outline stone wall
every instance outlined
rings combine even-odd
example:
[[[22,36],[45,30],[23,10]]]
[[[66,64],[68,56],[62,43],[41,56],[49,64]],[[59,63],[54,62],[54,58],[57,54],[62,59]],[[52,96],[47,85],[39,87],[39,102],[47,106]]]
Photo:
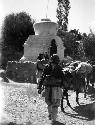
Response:
[[[7,65],[6,72],[7,77],[12,80],[16,82],[23,82],[32,83],[36,83],[36,77],[35,79],[36,75],[36,63],[32,62],[23,62],[25,63],[21,62],[13,61],[9,61]]]

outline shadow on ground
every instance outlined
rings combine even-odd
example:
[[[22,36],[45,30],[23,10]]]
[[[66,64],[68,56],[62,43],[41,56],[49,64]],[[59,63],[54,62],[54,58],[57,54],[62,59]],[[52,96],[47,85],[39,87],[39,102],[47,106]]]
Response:
[[[65,112],[66,115],[76,118],[83,120],[87,120],[90,121],[95,119],[95,103],[91,103],[91,104],[82,105],[76,106],[77,107],[73,108],[73,111],[75,111],[74,115],[73,113],[69,113]]]
[[[65,125],[65,124],[58,121],[55,122],[50,125]]]
[[[94,88],[91,86],[90,85],[87,93],[91,99],[91,101],[94,101],[95,99],[95,88]]]
[[[23,124],[17,124],[15,123],[12,122],[8,123],[4,123],[0,124],[1,125],[25,125]],[[66,125],[58,121],[54,121],[56,122],[51,123],[51,125]],[[31,125],[33,124],[28,124]],[[27,125],[27,124],[26,123],[26,125]]]

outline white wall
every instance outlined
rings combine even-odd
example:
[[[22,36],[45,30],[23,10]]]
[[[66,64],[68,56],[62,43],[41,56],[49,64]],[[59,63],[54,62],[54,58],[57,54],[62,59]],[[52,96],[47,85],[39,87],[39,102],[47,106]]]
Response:
[[[52,39],[56,39],[55,40],[57,44],[57,54],[58,54],[60,59],[62,60],[64,57],[64,52],[65,46],[64,48],[63,43],[61,39],[61,38],[55,35],[39,36],[41,35],[37,36],[39,35],[32,35],[34,36],[29,36],[29,37],[25,44],[24,45],[24,55],[26,59],[27,60],[31,61],[30,60],[36,61],[37,57],[39,53],[42,53],[47,51],[48,52],[49,51],[49,47]]]

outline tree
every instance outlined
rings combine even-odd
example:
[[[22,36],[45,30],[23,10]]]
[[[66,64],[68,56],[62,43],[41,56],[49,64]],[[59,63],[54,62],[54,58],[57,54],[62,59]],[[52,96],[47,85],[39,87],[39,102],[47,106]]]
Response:
[[[81,41],[83,40],[79,41],[78,52],[78,59],[82,61],[85,61],[86,59],[84,48],[83,41]]]
[[[68,29],[68,16],[70,7],[70,3],[69,0],[58,0],[57,14],[58,22],[59,29],[64,30],[62,31],[67,31]]]
[[[63,38],[64,44],[64,45],[66,48],[65,53],[66,51],[66,55],[68,55],[72,57],[74,59],[76,59],[78,55],[78,47],[79,43],[75,41],[77,41],[77,38],[75,34],[70,31],[71,32],[65,32],[65,34]]]
[[[84,46],[85,50],[84,48],[85,52],[85,53],[88,58],[88,59],[93,60],[95,60],[95,34],[91,33],[89,35],[85,37],[83,41]]]
[[[19,13],[13,14],[15,13],[13,13],[6,16],[3,23],[2,30],[2,38],[3,42],[2,51],[2,65],[5,65],[6,66],[7,61],[18,60],[20,59],[23,54],[23,47],[24,43],[28,37],[29,35],[33,35],[35,34],[34,31],[33,25],[35,21],[32,19],[31,19],[30,15],[25,12],[21,12]]]
[[[83,40],[82,39],[82,36],[80,32],[78,30],[74,29],[75,30],[72,30],[68,32],[63,31],[59,30],[58,35],[59,36],[60,36],[63,42],[66,49],[65,50],[64,55],[68,55],[72,57],[74,59],[78,59],[79,57],[79,51],[78,53],[79,49],[78,46],[79,48],[79,41]]]

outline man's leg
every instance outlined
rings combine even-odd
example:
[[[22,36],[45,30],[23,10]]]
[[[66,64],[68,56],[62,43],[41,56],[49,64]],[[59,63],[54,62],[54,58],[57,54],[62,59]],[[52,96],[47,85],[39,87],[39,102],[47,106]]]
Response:
[[[45,90],[45,101],[47,105],[49,117],[50,121],[51,120],[52,112],[52,104],[49,99],[49,97],[50,87],[46,87]]]
[[[52,106],[52,120],[55,121],[56,121],[58,112],[58,108],[60,104],[60,99],[58,99],[55,101],[54,102]]]
[[[50,105],[52,104],[48,105],[48,107],[49,119],[50,121],[52,118],[52,105]]]

